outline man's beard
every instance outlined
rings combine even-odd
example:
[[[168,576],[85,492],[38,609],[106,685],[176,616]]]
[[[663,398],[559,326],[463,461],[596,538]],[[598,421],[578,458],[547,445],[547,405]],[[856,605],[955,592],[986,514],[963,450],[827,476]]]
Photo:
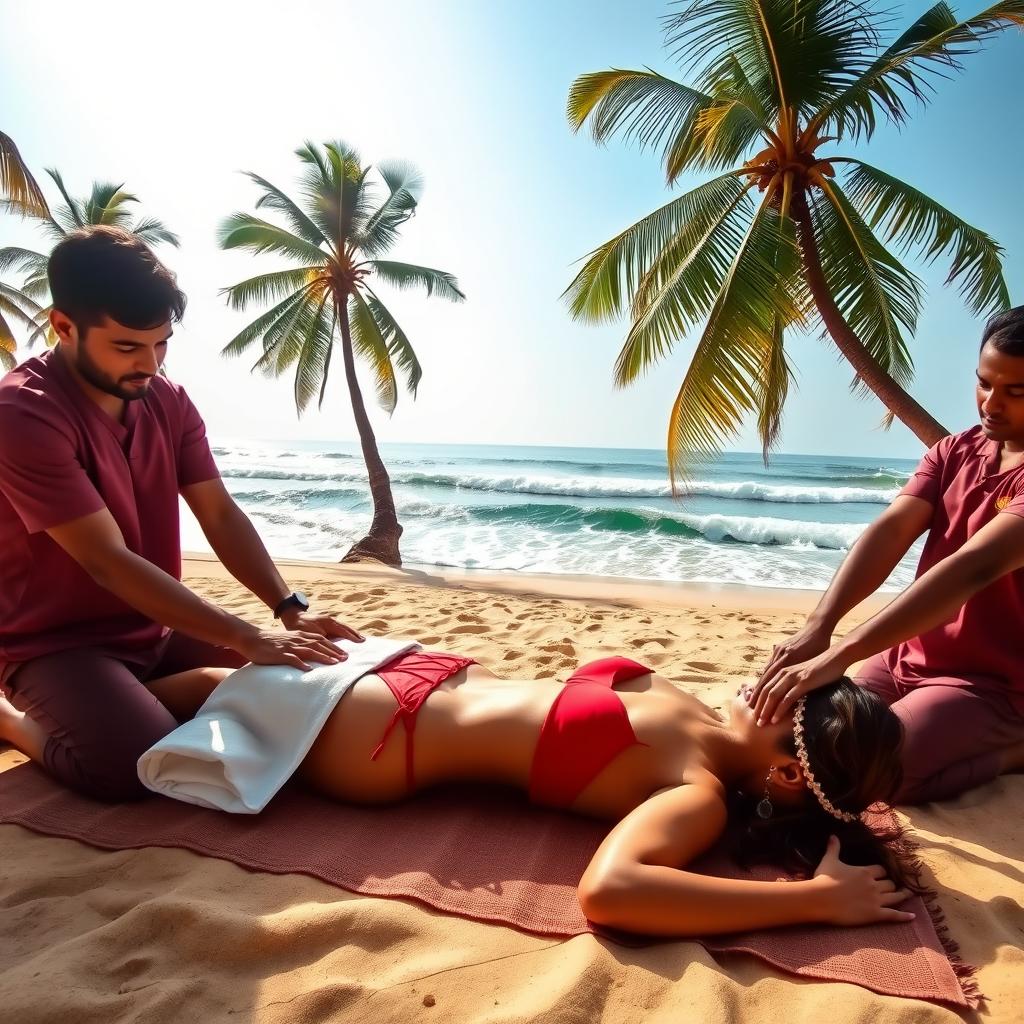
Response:
[[[80,342],[77,348],[75,367],[81,377],[98,390],[126,401],[132,401],[144,398],[148,392],[148,388],[131,388],[122,386],[122,382],[134,380],[150,380],[148,376],[129,376],[117,379],[113,378],[105,373],[91,360],[86,351],[84,345]]]

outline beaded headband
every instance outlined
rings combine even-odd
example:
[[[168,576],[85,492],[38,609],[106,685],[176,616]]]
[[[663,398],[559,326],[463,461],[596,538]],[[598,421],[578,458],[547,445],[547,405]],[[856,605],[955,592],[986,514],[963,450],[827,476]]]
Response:
[[[860,815],[847,812],[837,809],[825,795],[820,785],[815,778],[810,768],[804,737],[803,715],[806,697],[802,697],[797,703],[794,710],[794,736],[798,759],[807,785],[821,806],[828,814],[837,819],[846,822],[851,822],[859,819]]]

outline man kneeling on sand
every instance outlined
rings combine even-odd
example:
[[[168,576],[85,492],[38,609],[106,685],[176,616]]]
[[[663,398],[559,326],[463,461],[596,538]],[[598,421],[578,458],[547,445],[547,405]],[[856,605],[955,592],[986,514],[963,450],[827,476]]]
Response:
[[[144,795],[135,767],[140,754],[194,713],[229,670],[247,662],[301,667],[344,659],[330,638],[362,639],[330,615],[311,613],[304,595],[289,592],[252,525],[224,488],[207,442],[203,421],[183,389],[160,374],[173,322],[181,318],[185,300],[172,275],[140,240],[119,228],[99,227],[75,231],[55,247],[47,268],[53,303],[50,323],[59,340],[54,349],[23,363],[0,381],[0,737],[16,746],[66,785],[96,798],[118,800]],[[232,575],[273,610],[286,631],[265,631],[198,597],[180,583],[179,494],[188,502],[213,549]]]
[[[867,658],[855,681],[881,695],[904,724],[903,785],[897,800],[912,803],[951,797],[1004,773],[1024,770],[1024,429],[1024,306],[990,319],[984,331],[977,370],[976,395],[980,425],[944,438],[929,450],[899,496],[855,544],[802,631],[778,646],[749,698],[761,723],[779,720],[801,696],[843,675],[852,663]],[[843,616],[884,581],[918,536],[928,531],[915,582],[883,610],[833,645],[832,633]]]

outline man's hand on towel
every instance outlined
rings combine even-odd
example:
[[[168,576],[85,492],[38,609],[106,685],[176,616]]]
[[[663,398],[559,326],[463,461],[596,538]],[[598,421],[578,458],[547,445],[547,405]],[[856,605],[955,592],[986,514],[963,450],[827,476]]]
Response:
[[[276,665],[289,665],[305,670],[312,668],[312,663],[335,664],[345,660],[348,656],[323,634],[310,631],[273,631],[255,629],[245,635],[234,648],[253,664]]]
[[[336,618],[334,613],[315,613],[308,610],[304,612],[292,608],[281,616],[281,620],[286,629],[293,631],[300,631],[308,633],[314,633],[332,639],[344,639],[357,642],[361,642],[364,638],[361,634],[341,622]]]

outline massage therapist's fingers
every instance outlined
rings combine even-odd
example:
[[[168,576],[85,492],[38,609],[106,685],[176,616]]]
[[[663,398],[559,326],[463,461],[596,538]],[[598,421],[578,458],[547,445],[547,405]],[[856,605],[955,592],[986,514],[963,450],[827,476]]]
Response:
[[[347,655],[335,645],[320,634],[303,631],[293,633],[302,656],[306,657],[323,664],[335,664],[346,659]]]
[[[355,642],[361,642],[366,638],[355,630],[341,622],[337,618],[334,612],[321,616],[321,620],[324,630],[324,635],[332,638],[345,639]]]

